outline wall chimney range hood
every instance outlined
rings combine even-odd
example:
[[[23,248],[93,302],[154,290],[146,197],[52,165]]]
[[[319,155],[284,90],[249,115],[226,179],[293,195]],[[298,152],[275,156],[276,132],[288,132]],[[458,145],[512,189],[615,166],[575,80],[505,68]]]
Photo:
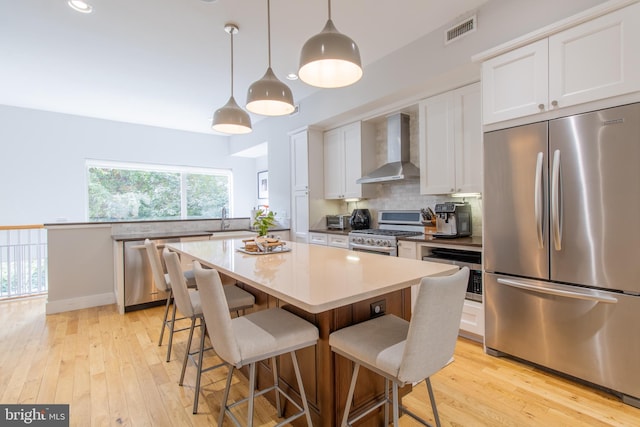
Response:
[[[393,181],[419,177],[419,168],[410,162],[409,146],[410,148],[410,129],[409,127],[410,119],[407,114],[399,113],[387,117],[387,163],[361,178],[355,181],[359,184]]]

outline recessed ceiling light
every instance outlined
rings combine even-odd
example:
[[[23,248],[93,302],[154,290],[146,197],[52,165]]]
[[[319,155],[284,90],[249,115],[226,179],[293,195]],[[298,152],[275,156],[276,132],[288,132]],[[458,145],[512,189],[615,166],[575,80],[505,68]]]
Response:
[[[87,3],[87,2],[80,0],[68,0],[68,2],[67,2],[70,7],[76,11],[83,13],[91,13],[92,11],[92,6]]]
[[[291,73],[287,74],[286,78],[289,80],[296,80],[298,79],[298,75],[294,73]]]

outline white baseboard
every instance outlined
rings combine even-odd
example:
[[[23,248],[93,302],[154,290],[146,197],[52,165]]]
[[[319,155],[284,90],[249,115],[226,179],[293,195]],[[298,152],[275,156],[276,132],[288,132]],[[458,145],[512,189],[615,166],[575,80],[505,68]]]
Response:
[[[115,294],[112,292],[110,293],[98,294],[63,300],[53,301],[48,300],[46,306],[46,314],[51,314],[88,308],[106,305],[115,304],[116,302]]]

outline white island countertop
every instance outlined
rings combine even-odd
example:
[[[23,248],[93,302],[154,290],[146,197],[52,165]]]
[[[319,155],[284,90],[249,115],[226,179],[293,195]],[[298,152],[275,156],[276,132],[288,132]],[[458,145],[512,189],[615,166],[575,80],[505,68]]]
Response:
[[[241,240],[217,240],[166,244],[167,247],[249,285],[308,312],[316,314],[418,284],[422,277],[450,275],[459,270],[456,266],[347,250],[338,248],[300,243],[286,242],[289,252],[255,255],[246,254],[236,250],[244,245]]]

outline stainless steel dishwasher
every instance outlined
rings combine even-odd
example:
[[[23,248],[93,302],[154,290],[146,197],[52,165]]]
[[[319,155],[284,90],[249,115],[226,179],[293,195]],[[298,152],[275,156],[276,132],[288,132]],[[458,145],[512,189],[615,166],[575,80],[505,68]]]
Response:
[[[165,291],[160,291],[155,285],[150,265],[144,244],[144,240],[124,241],[124,298],[125,312],[137,310],[164,304],[168,295]],[[159,239],[154,241],[160,252],[166,243],[179,242],[181,239]]]

